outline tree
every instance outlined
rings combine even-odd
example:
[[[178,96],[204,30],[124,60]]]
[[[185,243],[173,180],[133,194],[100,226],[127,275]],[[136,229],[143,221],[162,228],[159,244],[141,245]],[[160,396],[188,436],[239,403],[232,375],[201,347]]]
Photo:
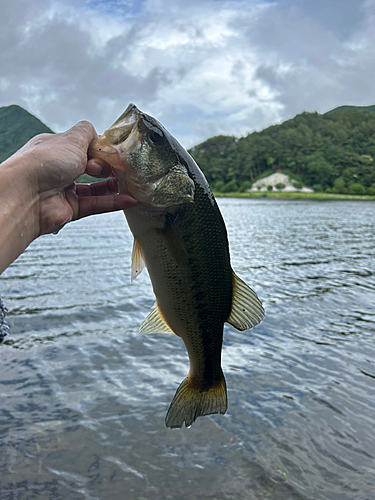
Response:
[[[349,194],[361,195],[365,194],[365,189],[363,185],[359,183],[354,183],[350,185],[349,184],[348,190]]]
[[[232,192],[237,192],[238,190],[238,186],[235,180],[232,180],[224,185],[221,189],[221,192],[225,193]]]
[[[219,180],[215,182],[213,186],[215,191],[217,191],[217,192],[221,191],[221,190],[224,185],[224,181],[220,180]]]
[[[367,192],[375,183],[375,112],[352,109],[342,111],[332,112],[322,115],[315,113],[301,113],[292,119],[238,139],[228,136],[220,136],[214,137],[191,149],[191,153],[205,174],[210,184],[214,185],[219,180],[226,184],[235,179],[240,187],[246,181],[253,182],[258,178],[268,175],[277,170],[292,175],[297,175],[300,182],[306,185],[313,186],[315,190],[322,191],[329,189],[335,192],[342,192],[353,184],[361,184]]]
[[[311,156],[307,162],[307,167],[305,175],[306,180],[309,185],[317,184],[321,184],[324,189],[328,187],[332,186],[334,180],[337,174],[337,167],[331,164],[326,161],[321,153]]]
[[[239,192],[244,192],[250,189],[253,183],[247,180],[240,185]]]
[[[347,188],[345,186],[345,182],[343,178],[341,177],[339,177],[335,179],[334,184],[332,190],[332,192],[337,193],[344,193],[344,194],[348,192]]]

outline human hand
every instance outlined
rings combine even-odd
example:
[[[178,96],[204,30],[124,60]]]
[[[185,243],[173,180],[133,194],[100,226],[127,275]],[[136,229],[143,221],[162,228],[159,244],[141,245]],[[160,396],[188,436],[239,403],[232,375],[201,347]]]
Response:
[[[59,134],[42,134],[35,137],[11,158],[27,165],[25,169],[33,196],[37,199],[36,205],[37,210],[36,219],[38,226],[37,231],[38,235],[59,231],[66,223],[89,215],[129,208],[139,203],[128,194],[117,194],[117,183],[114,177],[109,180],[88,185],[76,184],[75,180],[84,173],[97,177],[109,177],[113,171],[105,161],[98,159],[87,160],[87,151],[91,142],[98,137],[91,123],[83,121],[75,125],[66,132]]]
[[[88,160],[87,153],[90,143],[98,137],[94,128],[89,122],[80,122],[64,133],[58,134],[42,134],[35,137],[22,148],[0,165],[0,274],[40,235],[52,232],[56,233],[68,222],[93,214],[129,208],[139,203],[128,194],[117,194],[117,184],[115,178],[92,185],[81,185],[74,183],[84,172],[99,177],[108,177],[111,173],[111,168],[105,161],[97,159]]]

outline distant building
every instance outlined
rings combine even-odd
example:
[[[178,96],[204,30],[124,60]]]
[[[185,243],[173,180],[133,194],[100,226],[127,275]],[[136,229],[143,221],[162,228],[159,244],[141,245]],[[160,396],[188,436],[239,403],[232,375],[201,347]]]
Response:
[[[307,193],[312,193],[315,191],[310,188],[298,186],[298,182],[292,179],[287,175],[282,173],[276,172],[267,177],[265,177],[254,182],[250,190],[248,191],[266,191],[270,190],[269,186],[272,186],[272,191],[283,192],[295,192],[297,191]],[[280,186],[284,184],[284,187]]]

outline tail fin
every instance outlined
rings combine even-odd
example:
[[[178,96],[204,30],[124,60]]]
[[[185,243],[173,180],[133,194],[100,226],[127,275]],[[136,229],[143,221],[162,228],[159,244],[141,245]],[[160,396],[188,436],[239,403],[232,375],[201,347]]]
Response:
[[[218,413],[225,414],[227,407],[227,395],[225,378],[223,376],[221,381],[213,387],[207,390],[201,390],[189,387],[188,379],[183,380],[176,392],[168,411],[165,422],[167,427],[172,428],[181,428],[184,422],[186,427],[190,427],[198,417]]]

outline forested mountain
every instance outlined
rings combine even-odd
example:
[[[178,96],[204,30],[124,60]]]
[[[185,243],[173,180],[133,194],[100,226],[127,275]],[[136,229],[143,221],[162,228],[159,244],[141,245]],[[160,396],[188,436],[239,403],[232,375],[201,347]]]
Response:
[[[0,107],[0,163],[10,156],[27,142],[31,138],[40,133],[53,133],[51,129],[50,129],[34,116],[21,107],[16,105],[12,105],[4,107]]]
[[[242,138],[231,136],[215,136],[189,150],[206,176],[211,186],[216,190],[228,191],[245,190],[257,179],[276,171],[285,173],[317,191],[363,194],[375,194],[375,105],[366,107],[342,106],[324,114],[305,112],[280,124],[269,127],[259,132],[253,132]],[[22,108],[16,105],[0,107],[0,163],[25,144],[31,137],[44,132],[53,133],[46,125]]]
[[[305,112],[283,123],[269,127],[259,132],[253,132],[245,137],[221,136],[214,137],[192,148],[190,152],[205,174],[211,186],[217,190],[228,191],[243,190],[258,178],[277,171],[293,175],[303,183],[317,191],[348,192],[359,194],[368,193],[375,194],[375,112],[375,105],[371,109],[351,107],[347,110],[338,108],[333,112],[322,114]]]
[[[337,107],[325,113],[325,115],[327,115],[338,112],[344,112],[349,110],[366,111],[372,112],[375,113],[375,105],[369,106],[359,106],[344,105]]]

